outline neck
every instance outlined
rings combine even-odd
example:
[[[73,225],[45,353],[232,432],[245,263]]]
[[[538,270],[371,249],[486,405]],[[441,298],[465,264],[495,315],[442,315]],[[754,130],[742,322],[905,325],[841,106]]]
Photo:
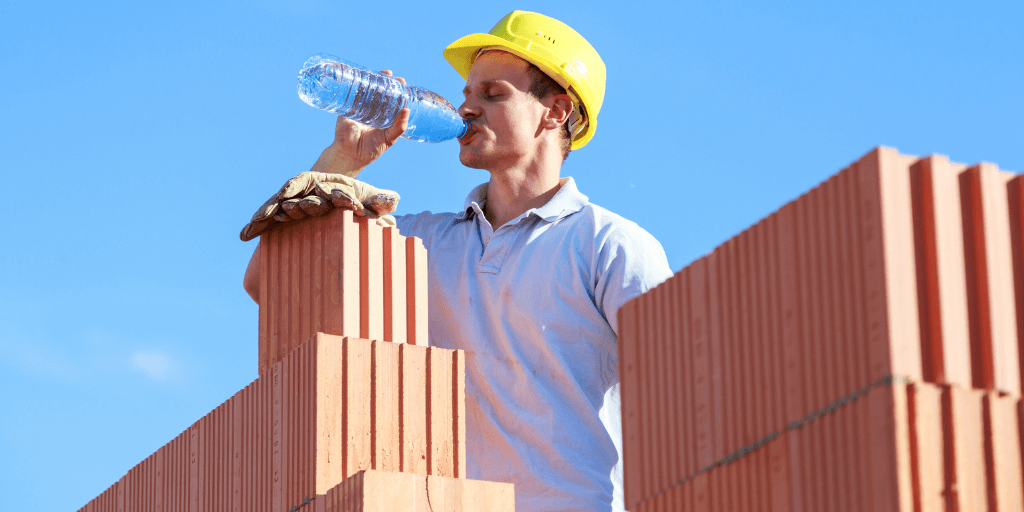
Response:
[[[543,206],[555,195],[564,182],[559,176],[561,161],[557,165],[540,168],[512,168],[499,171],[492,170],[487,193],[487,199],[484,209],[486,219],[496,229],[530,209]]]

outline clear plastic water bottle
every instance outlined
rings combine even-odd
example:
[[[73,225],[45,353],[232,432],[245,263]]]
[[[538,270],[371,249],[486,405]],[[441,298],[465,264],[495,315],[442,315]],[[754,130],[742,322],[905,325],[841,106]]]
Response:
[[[436,93],[417,87],[403,84],[396,79],[328,54],[317,54],[306,60],[298,76],[298,94],[303,101],[310,105],[377,128],[390,127],[401,108],[410,108],[411,112],[407,129],[402,136],[413,140],[424,142],[439,142],[464,136],[469,128],[469,122],[461,118],[452,104]]]

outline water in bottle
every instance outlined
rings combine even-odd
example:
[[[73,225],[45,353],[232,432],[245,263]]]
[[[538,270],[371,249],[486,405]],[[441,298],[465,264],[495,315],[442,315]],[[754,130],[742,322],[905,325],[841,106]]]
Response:
[[[410,108],[410,117],[408,127],[403,136],[410,139],[423,142],[437,142],[462,137],[468,131],[469,122],[461,118],[455,109],[447,100],[433,92],[417,87],[404,84],[392,77],[374,72],[366,68],[327,54],[317,54],[308,59],[299,73],[298,82],[298,93],[301,99],[310,105],[377,128],[390,127],[401,108]]]

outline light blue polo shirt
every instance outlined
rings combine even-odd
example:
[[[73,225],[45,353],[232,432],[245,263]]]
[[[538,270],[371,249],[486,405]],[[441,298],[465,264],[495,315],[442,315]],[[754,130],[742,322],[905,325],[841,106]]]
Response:
[[[395,217],[402,235],[421,237],[427,249],[429,273],[429,322],[431,346],[466,350],[466,407],[467,473],[468,478],[515,483],[517,512],[561,510],[611,510],[614,495],[617,510],[621,510],[621,420],[618,401],[617,324],[615,315],[622,304],[672,276],[661,244],[636,224],[588,201],[570,178],[563,178],[561,188],[546,205],[526,212],[495,230],[482,214],[488,184],[479,185],[469,194],[462,213],[423,213]]]

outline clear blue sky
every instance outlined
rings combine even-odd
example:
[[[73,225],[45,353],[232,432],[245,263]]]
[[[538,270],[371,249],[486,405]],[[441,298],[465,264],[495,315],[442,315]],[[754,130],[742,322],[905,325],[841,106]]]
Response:
[[[294,89],[298,68],[311,53],[330,52],[373,68],[390,68],[413,83],[435,90],[457,103],[463,82],[441,57],[442,48],[465,33],[484,32],[511,9],[536,10],[567,22],[591,41],[608,65],[608,88],[596,136],[588,147],[572,155],[563,169],[593,201],[636,221],[662,241],[674,270],[688,263],[880,144],[911,154],[943,153],[960,162],[993,161],[1006,170],[1024,171],[1024,2],[782,1],[778,2],[364,2],[293,1],[71,2],[0,0],[0,166],[6,190],[0,208],[4,228],[0,249],[0,509],[76,510],[177,434],[256,377],[257,309],[241,289],[241,277],[254,243],[241,243],[236,235],[254,210],[289,177],[307,169],[331,140],[334,118],[301,103]],[[402,140],[361,177],[403,195],[400,212],[456,210],[485,173],[460,167],[455,143],[429,145]]]

